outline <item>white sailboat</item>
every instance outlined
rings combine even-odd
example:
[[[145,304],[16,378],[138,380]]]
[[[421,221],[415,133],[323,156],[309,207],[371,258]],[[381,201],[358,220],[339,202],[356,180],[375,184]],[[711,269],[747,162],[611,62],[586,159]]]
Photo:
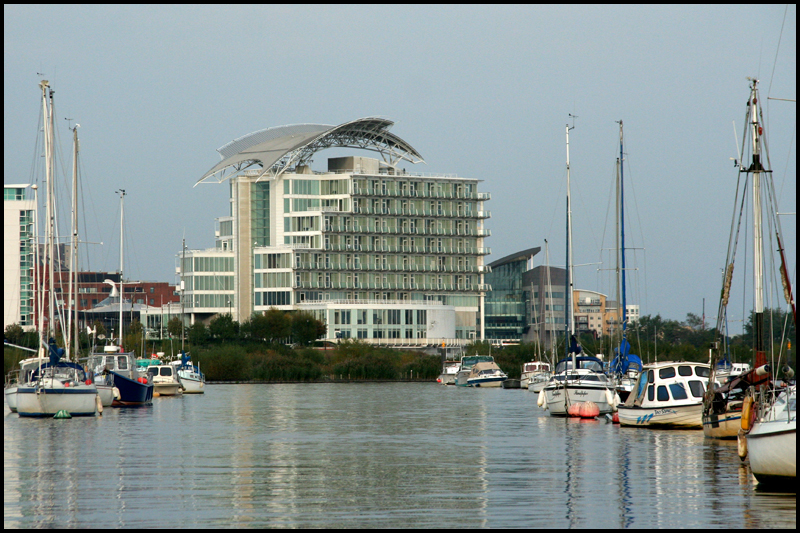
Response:
[[[566,315],[565,331],[566,335],[567,356],[557,363],[554,375],[540,393],[537,405],[548,410],[553,416],[568,416],[571,405],[583,402],[593,402],[598,407],[600,415],[609,413],[613,410],[614,397],[611,391],[613,384],[603,371],[603,364],[598,358],[580,355],[582,350],[575,336],[574,323],[574,311],[571,303],[574,282],[572,258],[572,227],[570,185],[569,136],[570,126],[566,124],[566,136],[567,194],[566,199],[567,221],[567,242],[566,301],[565,305]]]
[[[22,417],[37,417],[52,416],[64,410],[72,416],[92,416],[96,414],[97,400],[97,390],[92,380],[87,378],[81,366],[69,360],[69,352],[57,347],[54,339],[56,328],[57,312],[54,287],[55,235],[56,224],[53,119],[53,92],[45,79],[40,84],[42,95],[47,192],[46,199],[45,256],[47,263],[47,291],[49,316],[45,326],[44,305],[40,305],[39,322],[40,349],[37,368],[31,372],[28,380],[17,388],[16,401],[18,414]],[[61,324],[67,329],[68,325],[62,316]],[[45,291],[44,282],[39,290]]]

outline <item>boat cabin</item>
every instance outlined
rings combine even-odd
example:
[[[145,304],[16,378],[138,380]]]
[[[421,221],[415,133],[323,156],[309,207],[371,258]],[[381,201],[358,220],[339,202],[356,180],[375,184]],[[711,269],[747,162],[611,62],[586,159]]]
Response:
[[[575,358],[577,368],[594,371],[594,372],[603,373],[603,365],[601,360],[597,358],[588,356],[581,356]],[[565,358],[558,362],[556,366],[556,374],[564,373],[568,370],[572,370],[573,368],[572,358]]]
[[[523,364],[522,373],[531,373],[550,372],[550,365],[547,363],[541,362],[535,361],[537,362],[529,362]]]
[[[702,403],[710,374],[710,368],[708,364],[688,362],[665,362],[645,366],[637,381],[636,385],[625,404],[627,406],[655,407]]]

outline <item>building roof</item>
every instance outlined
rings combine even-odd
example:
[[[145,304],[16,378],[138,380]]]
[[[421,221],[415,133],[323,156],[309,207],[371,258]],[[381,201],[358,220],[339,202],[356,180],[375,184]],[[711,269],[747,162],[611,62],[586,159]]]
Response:
[[[528,260],[534,256],[541,251],[541,247],[536,247],[530,249],[524,250],[507,256],[491,263],[489,265],[492,269],[506,264],[518,261]]]
[[[382,118],[368,117],[359,119],[336,126],[320,124],[300,124],[276,127],[254,132],[234,140],[218,149],[222,160],[202,176],[195,185],[211,179],[221,182],[254,165],[258,165],[263,169],[262,176],[271,171],[277,176],[292,166],[303,164],[315,153],[326,148],[337,147],[359,148],[378,152],[390,166],[395,166],[401,159],[414,163],[424,162],[421,155],[405,141],[388,131],[395,122]]]

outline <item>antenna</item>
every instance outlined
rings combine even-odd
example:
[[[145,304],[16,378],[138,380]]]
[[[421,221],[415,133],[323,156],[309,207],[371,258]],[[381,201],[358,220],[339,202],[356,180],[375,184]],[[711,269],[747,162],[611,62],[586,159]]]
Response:
[[[575,129],[575,119],[579,117],[570,113],[567,115],[573,119],[572,122],[573,122],[572,127],[568,128],[571,130],[571,129]]]

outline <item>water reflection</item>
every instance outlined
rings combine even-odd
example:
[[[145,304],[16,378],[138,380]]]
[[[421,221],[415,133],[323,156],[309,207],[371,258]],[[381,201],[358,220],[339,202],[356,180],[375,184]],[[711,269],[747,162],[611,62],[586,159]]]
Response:
[[[735,444],[704,440],[701,432],[645,430],[615,426],[605,422],[551,418],[536,407],[536,395],[521,391],[463,389],[432,384],[321,384],[315,385],[210,386],[205,395],[158,399],[150,409],[107,409],[103,417],[63,421],[19,419],[15,414],[4,419],[4,503],[6,527],[601,527],[794,527],[796,520],[795,497],[754,491],[754,480],[736,454]]]

